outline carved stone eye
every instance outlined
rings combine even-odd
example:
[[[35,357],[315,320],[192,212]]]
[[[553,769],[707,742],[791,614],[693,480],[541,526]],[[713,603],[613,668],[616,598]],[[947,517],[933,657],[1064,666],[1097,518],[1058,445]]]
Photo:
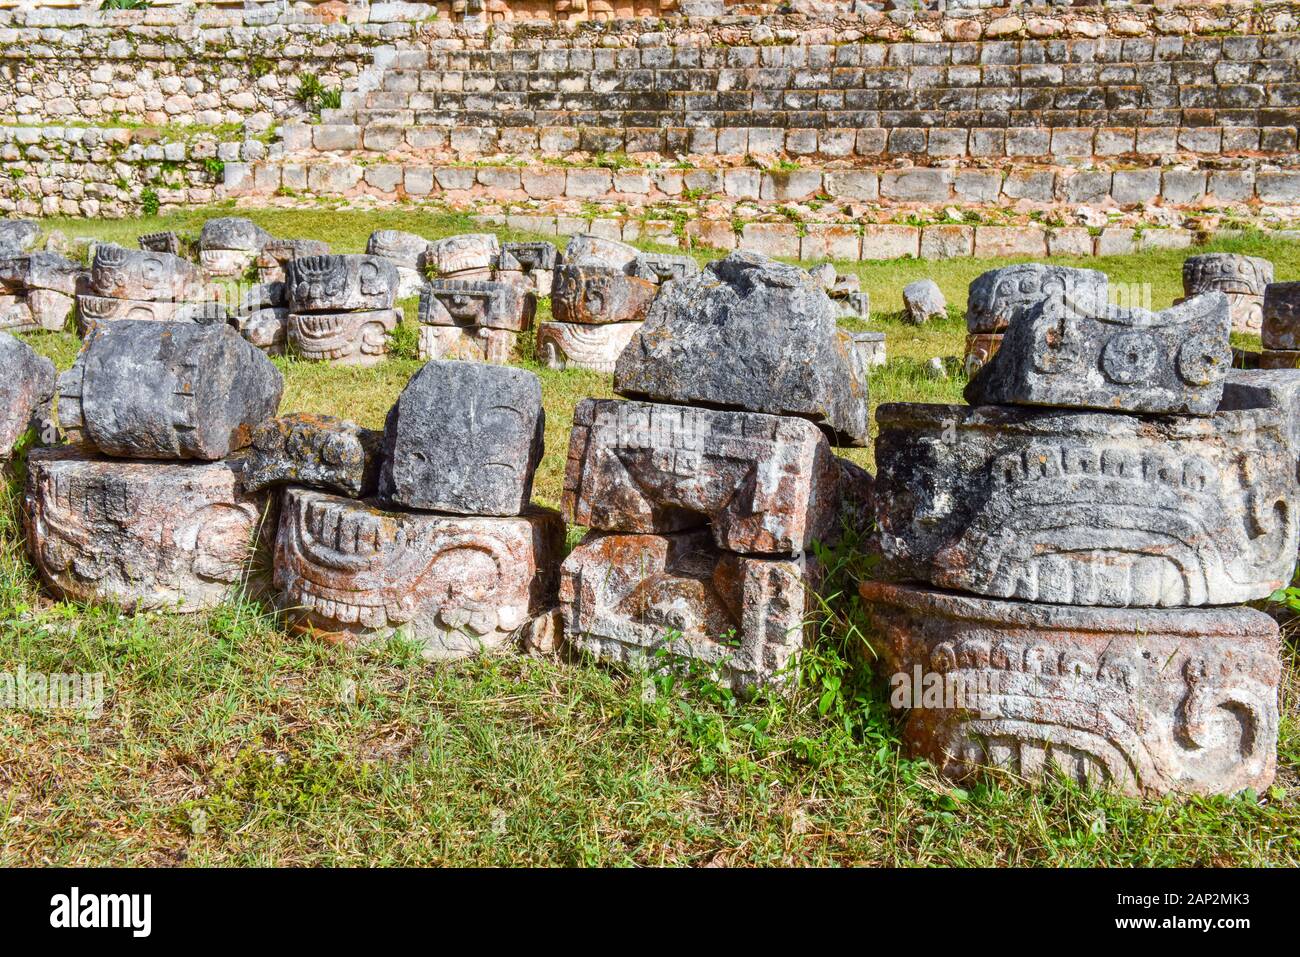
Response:
[[[1151,376],[1159,362],[1159,351],[1156,343],[1150,336],[1137,332],[1118,335],[1105,346],[1101,359],[1102,370],[1109,379],[1121,385],[1131,385]]]

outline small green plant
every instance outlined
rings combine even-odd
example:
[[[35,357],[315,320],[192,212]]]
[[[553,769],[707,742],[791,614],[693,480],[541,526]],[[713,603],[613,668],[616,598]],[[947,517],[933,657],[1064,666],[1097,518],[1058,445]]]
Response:
[[[149,0],[103,0],[100,6],[100,10],[140,10],[147,9],[151,6]]]
[[[141,209],[145,216],[156,216],[160,209],[160,199],[156,190],[152,188],[147,188],[141,192]]]

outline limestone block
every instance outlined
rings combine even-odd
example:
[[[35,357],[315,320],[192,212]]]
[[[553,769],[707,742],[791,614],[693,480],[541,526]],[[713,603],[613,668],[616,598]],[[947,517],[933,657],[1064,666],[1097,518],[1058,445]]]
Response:
[[[55,390],[55,368],[52,362],[36,353],[29,345],[0,331],[0,461],[7,460],[13,451],[15,445],[29,427],[41,428],[42,420],[49,416],[49,406]]]
[[[698,262],[691,256],[654,253],[642,253],[625,270],[631,275],[658,284],[674,280],[698,276],[701,270]]]
[[[3,219],[0,223],[0,255],[13,255],[32,249],[40,235],[40,224],[33,220],[25,220]]]
[[[897,698],[909,707],[901,735],[910,755],[927,758],[945,777],[960,780],[989,765],[1032,780],[1058,772],[1078,782],[1111,787],[1130,795],[1231,794],[1247,788],[1265,789],[1274,779],[1278,722],[1277,689],[1281,671],[1277,625],[1266,614],[1247,608],[1152,610],[1089,608],[991,600],[904,585],[867,582],[861,588],[877,632],[876,647]]]
[[[1238,603],[1264,598],[1291,580],[1300,525],[1296,510],[1297,397],[1300,392],[1300,372],[1230,371],[1220,412],[1212,416],[1145,416],[1005,407],[887,404],[878,408],[876,540],[887,576],[999,598],[1075,605],[1172,607]]]
[[[544,322],[539,324],[537,335],[537,359],[551,369],[577,368],[612,374],[619,356],[641,327],[641,322],[608,323],[596,325],[578,323]]]
[[[170,231],[143,234],[137,238],[138,248],[145,251],[159,252],[179,256],[183,254],[184,245],[182,239],[177,233]]]
[[[419,331],[418,355],[421,360],[452,359],[506,365],[510,364],[517,346],[518,334],[510,331],[479,327],[437,326],[421,325]]]
[[[520,285],[512,282],[480,280],[434,279],[425,284],[419,297],[419,323],[435,326],[481,327],[514,331],[522,331],[532,327],[536,303],[535,297]]]
[[[74,601],[115,604],[132,611],[167,609],[189,613],[211,609],[229,598],[253,566],[253,555],[268,504],[267,496],[240,489],[236,465],[223,461],[206,463],[127,462],[100,458],[85,450],[64,447],[36,450],[29,456],[26,492],[26,523],[30,552],[41,577],[57,597]]]
[[[570,554],[561,567],[560,598],[567,642],[599,659],[639,669],[654,670],[662,666],[661,653],[711,670],[719,682],[738,690],[784,682],[791,659],[804,645],[807,618],[813,609],[816,574],[810,560],[746,557],[718,551],[706,529],[667,535],[589,534]]]
[[[520,517],[469,517],[382,511],[370,505],[308,489],[290,488],[285,492],[274,562],[274,578],[282,606],[298,621],[299,627],[352,643],[385,638],[396,631],[421,645],[426,659],[445,660],[504,648],[556,600],[556,565],[564,543],[564,525],[553,511],[531,508]]]
[[[396,267],[389,260],[374,256],[353,254],[297,257],[285,263],[285,283],[291,313],[340,313],[352,311],[392,311],[395,301],[399,283]]]
[[[1262,342],[1264,350],[1300,350],[1300,282],[1270,283],[1266,288],[1263,298]]]
[[[489,279],[500,252],[500,244],[494,234],[465,234],[436,241],[429,244],[425,254],[425,265],[436,277],[452,277],[462,279]]]
[[[574,265],[567,263],[555,269],[552,296],[552,308],[555,319],[560,322],[590,324],[639,322],[644,319],[659,290],[655,282],[625,274],[622,268]]]
[[[78,281],[86,271],[78,264],[58,254],[49,252],[31,252],[23,254],[0,258],[0,292],[15,293],[29,293],[33,290],[47,290],[71,296],[76,294]]]
[[[1109,278],[1101,271],[1030,263],[1024,263],[987,271],[976,278],[969,286],[966,320],[969,333],[1002,333],[1021,310],[1050,297],[1078,302],[1105,301]]]
[[[303,313],[289,312],[286,326],[286,344],[293,353],[308,361],[328,361],[343,365],[366,366],[377,364],[386,357],[389,335],[401,321],[401,311],[390,308],[371,310]]]
[[[73,443],[88,445],[107,455],[129,458],[218,460],[249,444],[253,429],[276,412],[283,388],[280,370],[229,326],[127,320],[94,326],[73,366],[58,379],[58,421]]]
[[[240,327],[240,332],[247,341],[268,355],[282,355],[286,348],[289,313],[287,308],[277,307],[257,309],[244,319]]]
[[[1273,280],[1274,270],[1272,263],[1262,258],[1221,253],[1192,256],[1185,260],[1183,268],[1184,293],[1189,298],[1200,293],[1217,291],[1229,296],[1233,327],[1237,331],[1259,334],[1262,323],[1262,306],[1265,289]]]
[[[563,263],[571,266],[604,268],[622,270],[628,269],[642,253],[634,247],[618,241],[587,234],[580,234],[571,237],[564,252]]]
[[[110,244],[96,245],[91,267],[88,294],[100,297],[133,300],[178,302],[205,298],[206,284],[200,272],[193,264],[170,254],[128,249]]]
[[[262,248],[271,238],[269,233],[246,218],[238,217],[223,217],[206,221],[200,233],[198,244],[198,254],[203,271],[209,276],[228,276],[241,275],[254,262]]]
[[[497,265],[499,273],[522,276],[525,290],[531,292],[538,297],[548,297],[552,294],[554,269],[560,263],[560,254],[555,245],[548,241],[524,243],[507,243],[502,246]]]
[[[804,417],[824,426],[843,441],[863,445],[869,436],[867,378],[850,338],[837,327],[836,309],[822,286],[804,270],[739,251],[708,265],[701,277],[673,282],[662,288],[641,329],[617,361],[614,390],[626,397]]]
[[[968,333],[966,338],[963,362],[964,371],[968,379],[973,378],[980,369],[993,358],[1001,344],[1003,333]]]
[[[353,498],[372,496],[377,486],[382,432],[362,428],[348,421],[329,416],[297,413],[266,421],[254,431],[250,448],[243,458],[241,481],[243,488],[253,492],[284,485],[306,486]]]
[[[507,366],[432,360],[411,378],[389,415],[385,429],[384,462],[380,477],[380,498],[401,507],[474,515],[519,515],[529,502],[534,474],[543,450],[544,421],[540,380],[531,372]]]
[[[858,361],[864,369],[886,365],[887,360],[886,349],[886,336],[884,332],[868,331],[848,333],[853,348],[858,357]]]
[[[929,279],[921,279],[907,284],[903,290],[904,312],[909,321],[917,325],[926,323],[932,319],[939,321],[947,317],[947,304],[942,292],[934,281]]]
[[[967,384],[964,398],[973,405],[1013,404],[1152,413],[1211,414],[1217,409],[1232,358],[1229,340],[1231,324],[1227,299],[1222,293],[1212,292],[1196,296],[1157,314],[1141,308],[1127,309],[1090,300],[1078,302],[1053,296],[1020,311],[1005,332],[999,350]]]

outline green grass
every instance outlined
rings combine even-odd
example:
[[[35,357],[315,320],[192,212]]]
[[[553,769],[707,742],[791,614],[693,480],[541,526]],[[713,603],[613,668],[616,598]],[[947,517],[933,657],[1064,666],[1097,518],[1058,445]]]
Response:
[[[590,663],[508,657],[429,667],[401,642],[358,651],[288,635],[273,613],[253,602],[237,602],[197,617],[156,614],[135,617],[49,601],[24,555],[16,477],[0,487],[0,670],[105,673],[109,700],[100,719],[0,709],[0,864],[617,864],[1179,865],[1300,863],[1299,744],[1295,658],[1289,650],[1277,783],[1268,793],[1228,799],[1138,801],[1055,782],[1032,789],[996,776],[956,788],[902,754],[882,697],[863,666],[862,611],[851,586],[863,568],[849,548],[835,558],[845,566],[827,589],[831,609],[793,697],[742,702],[699,679],[643,681]],[[960,355],[963,327],[957,319],[917,329],[888,316],[911,278],[934,277],[958,314],[967,282],[991,262],[855,264],[889,338],[890,363],[872,377],[873,401],[960,401],[961,376],[934,383],[920,369],[931,356]],[[376,427],[419,362],[397,357],[373,370],[354,370],[277,359],[287,378],[283,409],[337,414]],[[455,218],[399,211],[383,214],[256,212],[252,216],[280,236],[328,236],[339,251],[361,250],[370,231],[384,226],[442,235],[470,228]],[[521,359],[542,377],[548,424],[535,498],[558,505],[572,408],[585,395],[612,395],[609,376],[543,370]],[[1118,279],[1151,282],[1157,308],[1177,296],[1182,254],[1155,253],[1088,262]],[[205,214],[115,222],[50,222],[65,233],[131,241],[137,233],[169,228],[196,230]],[[1300,247],[1251,238],[1232,247],[1270,256],[1281,280],[1300,278]],[[38,334],[27,339],[65,368],[78,348],[72,334]],[[849,455],[870,465],[868,449]]]

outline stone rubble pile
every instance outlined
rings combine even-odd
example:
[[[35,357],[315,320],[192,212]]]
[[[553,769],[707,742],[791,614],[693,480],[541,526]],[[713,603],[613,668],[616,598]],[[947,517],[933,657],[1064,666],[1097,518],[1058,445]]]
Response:
[[[73,367],[58,378],[58,417],[70,445],[31,451],[27,461],[26,518],[29,547],[40,574],[55,595],[69,600],[115,604],[129,610],[171,609],[192,612],[216,607],[246,575],[269,502],[267,495],[242,487],[238,452],[248,444],[256,426],[275,413],[284,384],[276,367],[228,326],[180,322],[123,320],[94,327]]]
[[[1265,598],[1291,580],[1300,530],[1296,457],[1300,452],[1300,372],[1247,372],[1230,370],[1231,305],[1224,293],[1207,292],[1161,313],[1108,305],[1102,279],[1066,276],[1032,264],[981,277],[971,291],[972,318],[1004,341],[966,387],[967,406],[889,403],[878,410],[875,548],[883,580],[861,585],[877,627],[884,672],[904,680],[905,744],[953,779],[990,765],[1030,778],[1055,771],[1134,793],[1226,793],[1268,786],[1274,775],[1278,718],[1279,636],[1271,617],[1237,604]]]
[[[824,290],[805,271],[748,254],[734,254],[696,276],[668,283],[617,365],[615,389],[628,400],[584,400],[576,411],[565,478],[563,511],[567,520],[591,529],[561,567],[560,597],[566,637],[572,645],[605,660],[645,667],[664,654],[696,663],[736,690],[779,680],[804,641],[819,570],[809,550],[812,541],[834,544],[847,514],[859,513],[870,496],[871,478],[865,471],[833,454],[827,433],[865,442],[868,400],[865,374],[849,341],[835,328],[835,309]]]
[[[382,361],[387,353],[389,335],[401,321],[401,312],[394,307],[399,283],[397,268],[387,259],[363,254],[300,256],[285,263],[285,289],[288,305],[286,340],[290,351],[308,361],[327,361],[342,365],[369,366]]]
[[[506,648],[546,616],[556,602],[556,571],[564,540],[564,526],[557,513],[530,505],[533,477],[542,453],[544,422],[540,381],[528,371],[486,364],[437,360],[427,363],[409,382],[389,416],[381,442],[345,423],[328,427],[300,419],[259,435],[253,444],[257,475],[286,482],[274,560],[274,580],[282,605],[302,628],[347,642],[383,639],[397,630],[420,644],[427,659],[440,660]],[[278,437],[316,430],[319,434],[309,442]],[[375,474],[378,495],[369,492]]]
[[[870,299],[868,293],[862,289],[859,277],[853,274],[839,275],[833,264],[824,263],[810,270],[810,274],[823,285],[832,300],[840,309],[840,318],[868,320],[870,316]]]

